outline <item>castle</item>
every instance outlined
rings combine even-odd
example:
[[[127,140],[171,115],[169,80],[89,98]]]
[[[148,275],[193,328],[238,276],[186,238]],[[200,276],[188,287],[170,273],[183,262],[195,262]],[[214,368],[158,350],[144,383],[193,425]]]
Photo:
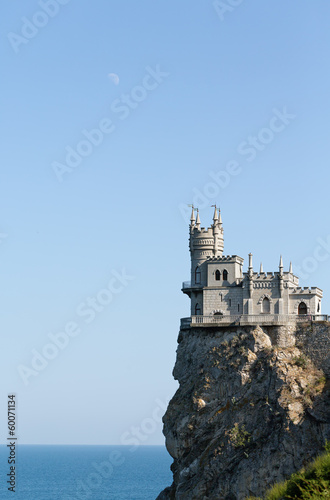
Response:
[[[292,263],[287,273],[283,269],[283,262],[281,256],[278,271],[264,273],[261,264],[259,273],[253,270],[252,253],[249,254],[249,261],[248,272],[243,272],[243,258],[236,255],[223,256],[224,242],[224,233],[220,210],[215,206],[212,227],[205,229],[201,225],[198,209],[196,219],[194,206],[192,210],[189,229],[190,236],[189,243],[191,258],[191,281],[182,283],[182,291],[191,298],[191,317],[182,319],[181,327],[197,325],[232,324],[276,324],[280,325],[292,321],[321,318],[321,300],[323,295],[322,290],[316,287],[299,287],[299,278],[293,274]]]

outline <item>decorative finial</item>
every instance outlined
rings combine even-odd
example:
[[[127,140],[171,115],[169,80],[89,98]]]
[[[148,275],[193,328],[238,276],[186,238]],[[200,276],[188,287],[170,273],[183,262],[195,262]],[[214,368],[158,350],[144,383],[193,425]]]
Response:
[[[260,266],[260,270],[259,274],[263,273],[263,265],[261,261]]]
[[[291,261],[290,264],[289,273],[293,274],[293,270],[292,263]]]

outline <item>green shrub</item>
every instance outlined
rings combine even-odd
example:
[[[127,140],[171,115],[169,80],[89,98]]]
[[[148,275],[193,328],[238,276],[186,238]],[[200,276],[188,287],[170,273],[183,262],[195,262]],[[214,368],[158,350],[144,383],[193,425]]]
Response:
[[[310,500],[315,500],[330,499],[330,442],[326,441],[325,446],[326,452],[319,456],[305,468],[298,472],[291,475],[291,476],[287,481],[276,484],[266,493],[265,500],[289,500],[293,499]],[[262,500],[253,497],[249,497],[249,500]]]
[[[306,368],[307,364],[307,360],[305,356],[301,355],[292,359],[295,365],[304,368]]]
[[[240,428],[238,423],[235,423],[234,426],[229,433],[230,441],[234,448],[238,448],[242,446],[244,446],[250,441],[251,437],[251,435],[245,430],[245,426],[243,424]]]

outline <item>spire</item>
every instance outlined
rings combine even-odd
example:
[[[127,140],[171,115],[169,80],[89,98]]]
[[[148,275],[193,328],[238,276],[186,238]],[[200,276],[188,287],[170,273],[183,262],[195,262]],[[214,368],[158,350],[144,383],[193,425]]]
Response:
[[[283,264],[282,255],[280,256],[279,269],[279,274],[282,279],[283,277]]]
[[[197,213],[196,226],[199,231],[201,223],[200,221],[199,212],[198,208],[197,207]]]
[[[190,219],[192,227],[194,224],[195,226],[195,218],[194,207],[195,206],[191,205],[192,209],[191,217]]]
[[[292,262],[290,262],[290,266],[289,271],[290,274],[293,274],[293,271]]]
[[[218,216],[217,209],[216,205],[211,205],[215,207],[213,219],[215,225],[218,221]]]
[[[260,266],[260,270],[259,274],[263,273],[263,265],[261,261]]]
[[[220,209],[220,207],[218,211],[219,213],[219,224],[223,225],[222,224],[222,219]]]

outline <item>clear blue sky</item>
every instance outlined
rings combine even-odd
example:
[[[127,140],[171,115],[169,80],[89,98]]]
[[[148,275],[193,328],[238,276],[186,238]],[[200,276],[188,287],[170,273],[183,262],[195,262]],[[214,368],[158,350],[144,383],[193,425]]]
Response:
[[[172,376],[180,317],[189,316],[189,301],[180,290],[182,281],[189,279],[188,227],[183,206],[189,203],[199,204],[203,226],[211,223],[213,203],[221,205],[225,234],[225,254],[239,254],[246,260],[252,251],[256,269],[262,259],[266,271],[276,271],[281,252],[287,270],[290,262],[303,273],[302,286],[318,286],[324,290],[323,313],[330,313],[330,248],[317,253],[320,238],[327,243],[329,228],[329,90],[330,2],[321,1],[247,0],[221,15],[211,1],[141,2],[70,0],[65,4],[20,0],[2,4],[1,27],[2,90],[1,95],[0,274],[1,372],[0,415],[4,430],[7,392],[17,393],[19,438],[22,443],[118,444],[130,438],[134,428],[144,427],[143,444],[163,443],[158,406],[173,394],[177,386]],[[53,335],[61,332],[70,321],[81,330],[46,366],[23,382],[18,366],[31,367],[34,349],[40,353]],[[104,290],[109,284],[115,291],[112,302],[102,306],[89,301],[98,295],[105,303],[111,298]],[[221,174],[231,161],[236,175]],[[104,132],[92,132],[93,145],[87,142],[89,131],[102,127]],[[72,158],[77,147],[84,156]],[[124,271],[131,279],[117,279]],[[223,181],[221,188],[211,172]]]

